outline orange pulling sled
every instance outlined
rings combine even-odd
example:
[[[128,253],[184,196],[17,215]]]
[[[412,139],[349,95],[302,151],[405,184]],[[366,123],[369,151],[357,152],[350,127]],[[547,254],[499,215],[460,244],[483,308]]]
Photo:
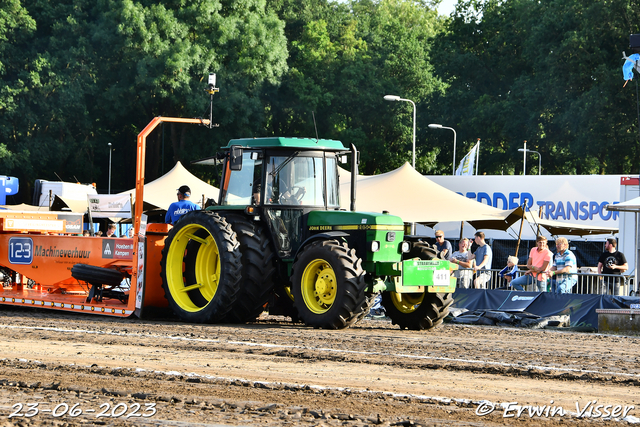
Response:
[[[167,307],[160,274],[160,264],[161,254],[170,226],[165,224],[146,224],[142,209],[142,203],[136,203],[133,219],[135,233],[133,238],[113,238],[76,236],[68,231],[66,218],[54,212],[30,212],[0,211],[0,304],[40,307],[59,310],[92,313],[124,317],[134,314],[141,318],[144,309]],[[209,125],[210,120],[155,117],[137,137],[136,201],[142,201],[144,190],[146,137],[162,122]]]

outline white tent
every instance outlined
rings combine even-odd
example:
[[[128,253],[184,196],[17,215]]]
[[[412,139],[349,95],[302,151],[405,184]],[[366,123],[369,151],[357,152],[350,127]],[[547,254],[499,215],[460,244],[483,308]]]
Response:
[[[513,210],[502,210],[476,202],[434,183],[413,169],[409,164],[405,163],[401,168],[380,175],[359,177],[356,190],[356,210],[361,211],[381,212],[387,211],[402,218],[406,222],[414,222],[432,226],[440,222],[465,221],[472,225],[477,229],[497,229],[504,230],[517,221],[522,215],[520,208]],[[341,206],[348,210],[350,202],[350,182],[345,175],[341,173]]]
[[[420,223],[431,227],[438,223],[453,222],[467,222],[477,229],[506,230],[523,216],[523,209],[520,207],[513,210],[501,210],[470,199],[441,186],[416,171],[406,162],[401,168],[382,174],[373,176],[358,175],[356,191],[356,210],[361,211],[381,212],[385,210],[400,217],[405,221]],[[618,232],[617,228],[595,227],[558,221],[541,219],[535,212],[527,212],[525,218],[531,224],[543,226],[553,235],[575,235],[608,234]],[[348,210],[350,203],[350,173],[340,170],[341,207]]]
[[[640,212],[640,197],[616,204],[610,204],[606,206],[607,210],[614,211],[623,211],[636,212]]]
[[[168,172],[155,180],[144,185],[144,202],[164,210],[168,209],[170,204],[177,201],[177,190],[180,186],[185,185],[189,186],[191,190],[191,201],[200,205],[203,199],[211,198],[218,201],[219,189],[204,182],[192,174],[178,161],[177,164]],[[133,195],[135,203],[135,188],[120,194],[128,193]]]
[[[618,232],[618,227],[605,227],[591,226],[555,220],[541,219],[537,213],[532,211],[526,213],[526,220],[533,225],[539,225],[545,228],[553,235],[568,235],[579,236],[603,234],[613,234]]]
[[[189,186],[191,190],[191,199],[194,203],[201,204],[203,198],[214,198],[217,202],[219,191],[217,188],[206,183],[192,174],[179,162],[169,171],[169,172],[144,186],[144,211],[156,209],[167,210],[170,204],[177,201],[177,190],[180,186],[185,185]],[[86,197],[80,200],[72,199],[68,197],[63,198],[56,195],[52,205],[52,209],[57,210],[67,207],[74,212],[86,213],[88,208],[88,202]],[[135,204],[135,188],[130,190],[117,194],[121,196],[128,195],[132,196]]]

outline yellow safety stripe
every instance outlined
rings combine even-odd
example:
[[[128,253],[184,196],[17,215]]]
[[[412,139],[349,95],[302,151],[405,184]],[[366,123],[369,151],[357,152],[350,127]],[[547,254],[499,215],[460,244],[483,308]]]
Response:
[[[399,231],[404,231],[404,225],[373,225],[361,224],[359,225],[338,225],[332,226],[328,225],[316,226],[309,226],[309,231],[322,231],[345,230],[376,230]]]

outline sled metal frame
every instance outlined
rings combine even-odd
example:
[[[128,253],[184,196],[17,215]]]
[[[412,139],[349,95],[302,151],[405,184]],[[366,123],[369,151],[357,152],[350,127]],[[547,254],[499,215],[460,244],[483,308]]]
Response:
[[[0,304],[31,307],[123,317],[128,317],[135,313],[139,318],[146,304],[165,308],[167,304],[162,292],[160,273],[160,256],[170,226],[166,224],[150,224],[141,233],[141,222],[143,211],[143,203],[136,203],[133,217],[135,233],[133,239],[122,239],[78,236],[65,233],[65,221],[57,218],[57,214],[52,212],[20,212],[12,211],[0,212],[0,245],[5,247],[4,253],[0,253],[0,270],[7,276],[0,288]],[[115,298],[93,298],[87,303],[92,284],[80,282],[71,276],[71,266],[79,262],[106,268],[116,268],[130,273],[131,278],[127,301],[123,302]],[[211,120],[167,117],[155,117],[137,137],[136,183],[136,201],[142,201],[144,196],[146,137],[161,123],[179,123],[209,126]],[[9,243],[12,238],[24,239],[31,243],[31,250],[38,248],[38,256],[32,255],[32,261],[27,264],[12,263],[9,259]],[[108,259],[101,258],[104,241],[121,242],[131,246],[131,257]],[[94,256],[83,259],[69,257],[69,251],[94,252]],[[66,255],[42,257],[42,248],[51,250],[66,251]],[[145,290],[146,284],[150,287]]]

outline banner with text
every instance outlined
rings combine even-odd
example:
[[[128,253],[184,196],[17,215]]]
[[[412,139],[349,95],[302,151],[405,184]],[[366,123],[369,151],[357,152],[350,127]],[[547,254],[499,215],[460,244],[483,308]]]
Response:
[[[129,194],[121,195],[114,195],[95,194],[87,196],[92,217],[97,218],[131,218],[131,203]]]

